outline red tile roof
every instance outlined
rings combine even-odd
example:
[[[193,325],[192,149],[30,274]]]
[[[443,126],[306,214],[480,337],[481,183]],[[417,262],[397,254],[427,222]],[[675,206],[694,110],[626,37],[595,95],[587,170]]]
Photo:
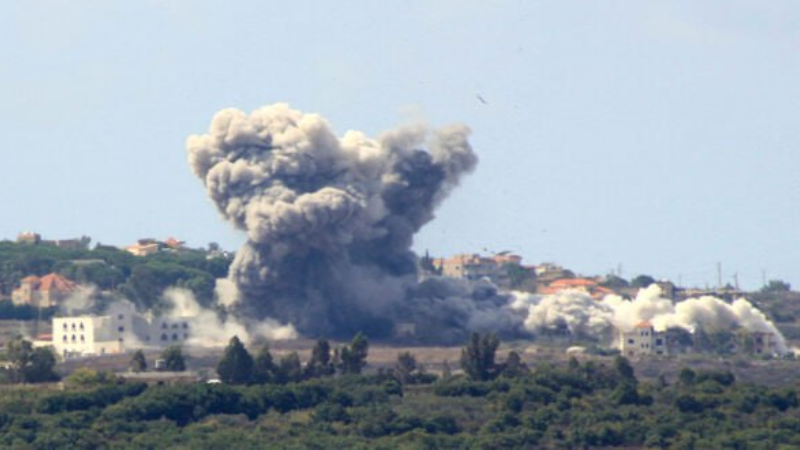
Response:
[[[652,328],[652,324],[648,321],[644,321],[634,326],[638,329],[649,328],[647,329]]]
[[[38,289],[41,291],[57,291],[66,293],[75,291],[78,288],[76,283],[64,277],[54,273],[46,275],[39,280],[39,285]]]

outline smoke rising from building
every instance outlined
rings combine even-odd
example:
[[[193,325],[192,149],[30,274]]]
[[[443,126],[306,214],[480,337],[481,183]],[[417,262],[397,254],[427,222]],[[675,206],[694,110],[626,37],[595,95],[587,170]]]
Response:
[[[646,321],[651,323],[656,331],[663,331],[674,327],[683,329],[692,333],[701,329],[705,331],[718,331],[742,328],[750,332],[770,333],[776,337],[776,349],[780,354],[788,351],[784,337],[775,326],[765,315],[744,298],[739,298],[730,303],[711,296],[704,296],[674,303],[669,299],[663,298],[661,290],[656,284],[641,290],[633,300],[627,300],[615,295],[609,295],[599,302],[587,294],[579,291],[570,291],[544,296],[517,293],[512,309],[525,315],[524,328],[532,333],[561,328],[566,328],[573,335],[609,341],[614,339],[618,331],[627,332],[633,330],[636,324]]]
[[[416,256],[411,250],[414,234],[434,217],[434,210],[465,174],[475,167],[477,159],[468,142],[469,129],[461,124],[432,130],[424,126],[407,126],[391,130],[374,139],[354,130],[337,137],[322,116],[299,112],[284,104],[274,104],[248,114],[234,109],[221,110],[213,117],[208,133],[189,137],[187,144],[191,169],[203,182],[209,195],[223,217],[247,235],[247,243],[238,251],[228,276],[239,292],[224,294],[243,316],[262,318],[270,317],[296,325],[301,333],[311,336],[343,336],[362,330],[375,335],[386,334],[402,312],[421,317],[425,312],[416,308],[412,292],[417,291]]]

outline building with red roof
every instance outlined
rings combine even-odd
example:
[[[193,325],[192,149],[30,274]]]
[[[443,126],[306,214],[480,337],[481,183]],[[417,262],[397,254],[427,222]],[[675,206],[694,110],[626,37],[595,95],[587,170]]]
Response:
[[[36,307],[44,308],[58,305],[76,292],[79,286],[76,283],[56,273],[51,273],[42,277],[34,276],[29,276],[22,279],[19,287],[12,292],[12,300],[15,305],[32,305]]]

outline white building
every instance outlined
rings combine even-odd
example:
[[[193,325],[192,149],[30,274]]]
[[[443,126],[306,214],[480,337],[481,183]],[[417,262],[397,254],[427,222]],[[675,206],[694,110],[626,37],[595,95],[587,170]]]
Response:
[[[620,347],[623,356],[630,357],[640,357],[646,355],[651,355],[664,356],[668,355],[668,350],[666,333],[656,331],[650,322],[645,321],[637,324],[632,332],[623,332]]]
[[[111,354],[144,347],[162,347],[183,344],[191,337],[191,318],[165,318],[149,319],[137,313],[132,305],[126,303],[118,302],[111,305],[104,316],[87,315],[72,317],[58,317],[53,319],[52,344],[57,354],[65,358]]]

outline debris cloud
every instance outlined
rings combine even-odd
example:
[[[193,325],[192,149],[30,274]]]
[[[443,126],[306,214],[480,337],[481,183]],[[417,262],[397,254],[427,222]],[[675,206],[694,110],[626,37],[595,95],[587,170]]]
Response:
[[[468,141],[470,130],[462,124],[433,129],[422,125],[404,126],[386,132],[374,139],[359,131],[349,131],[339,138],[321,115],[303,113],[279,102],[248,114],[232,108],[217,112],[207,133],[187,138],[190,167],[204,184],[208,195],[226,221],[247,234],[247,241],[237,253],[228,277],[238,291],[234,295],[227,286],[225,298],[242,314],[263,319],[268,317],[295,324],[301,333],[311,336],[345,336],[361,330],[385,335],[396,321],[398,311],[413,308],[409,295],[417,286],[417,258],[411,249],[414,234],[434,217],[434,210],[478,161]]]

